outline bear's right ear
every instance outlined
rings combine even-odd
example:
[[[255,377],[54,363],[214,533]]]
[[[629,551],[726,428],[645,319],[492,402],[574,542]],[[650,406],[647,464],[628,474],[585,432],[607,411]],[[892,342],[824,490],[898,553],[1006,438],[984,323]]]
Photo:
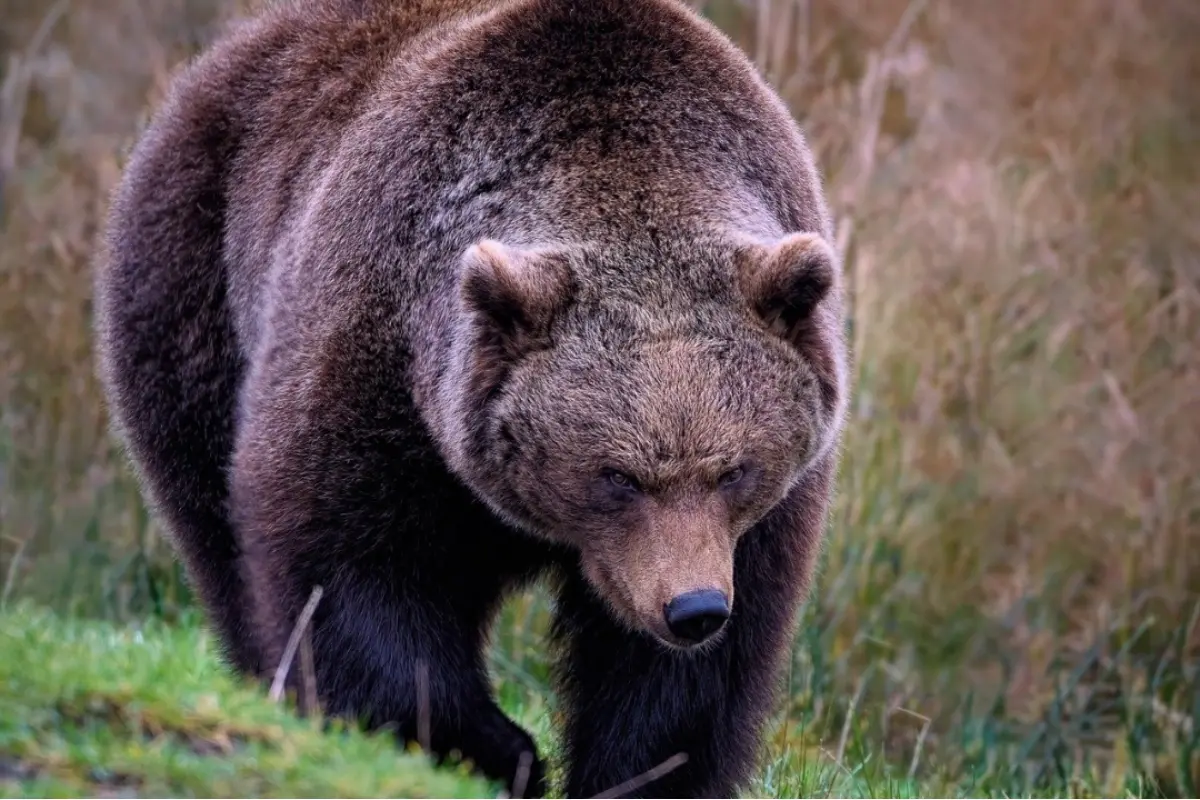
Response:
[[[574,279],[567,252],[553,249],[512,247],[491,239],[483,239],[467,249],[463,257],[461,292],[464,303],[487,327],[493,343],[500,345],[508,358],[516,358],[537,347],[548,335],[550,326],[558,312],[566,306],[574,289]]]

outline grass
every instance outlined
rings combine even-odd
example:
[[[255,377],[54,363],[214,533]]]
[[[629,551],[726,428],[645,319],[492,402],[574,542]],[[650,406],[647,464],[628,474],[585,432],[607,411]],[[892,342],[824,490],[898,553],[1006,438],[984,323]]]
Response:
[[[283,796],[428,797],[497,796],[496,788],[455,767],[435,769],[422,755],[399,752],[386,736],[367,736],[338,724],[332,732],[267,699],[263,688],[234,678],[219,661],[198,613],[190,610],[171,624],[153,616],[135,626],[75,618],[22,601],[0,613],[0,737],[0,793],[9,796]],[[933,721],[909,709],[867,699],[895,688],[893,677],[864,673],[855,696],[840,698],[827,690],[845,667],[819,603],[810,606],[794,649],[789,702],[777,721],[763,769],[745,795],[763,797],[829,796],[874,798],[984,796],[1162,796],[1163,784],[1132,773],[1120,776],[1075,765],[1069,749],[1086,735],[1089,717],[1101,712],[1071,684],[1062,685],[1054,714],[1034,725],[1017,725],[998,707],[964,714],[953,741],[935,744],[929,735]],[[509,602],[491,660],[497,696],[505,711],[533,732],[543,753],[556,754],[547,666],[536,643],[513,632],[538,628],[548,609],[538,593]],[[1170,731],[1155,703],[1131,703],[1123,711],[1129,726],[1140,733],[1122,744],[1132,759],[1143,755],[1137,748],[1159,750]],[[910,762],[897,757],[907,737],[930,747],[923,761],[919,747]],[[1180,669],[1178,650],[1156,664],[1159,679]],[[1111,666],[1113,673],[1137,668],[1127,646]],[[836,719],[840,733],[835,743],[824,743],[819,732]],[[1194,789],[1182,783],[1168,795],[1193,796]],[[863,644],[879,648],[872,635],[882,631],[866,630]]]
[[[468,775],[464,769],[435,769],[423,755],[398,753],[393,740],[383,735],[369,737],[345,727],[324,732],[314,720],[303,720],[254,689],[232,679],[216,659],[208,636],[196,624],[166,625],[153,619],[132,629],[100,622],[64,621],[60,616],[22,604],[0,616],[0,647],[6,655],[0,662],[0,795],[33,797],[122,796],[301,797],[495,797],[496,788]]]
[[[267,701],[262,688],[234,679],[219,660],[198,614],[190,613],[171,625],[154,618],[132,627],[92,620],[68,619],[48,609],[23,603],[0,614],[0,645],[13,656],[0,663],[0,794],[7,796],[211,796],[456,797],[497,796],[496,787],[466,774],[464,766],[435,768],[421,755],[399,754],[387,736],[367,736],[341,725],[331,732],[293,715],[290,708]],[[765,770],[759,794],[782,796],[825,794],[836,786],[844,796],[916,796],[909,781],[873,783],[822,764],[807,764],[800,754],[784,753]],[[544,752],[555,749],[544,703],[544,675],[513,675],[515,664],[499,656],[498,696],[505,711],[534,731]]]
[[[1089,0],[1059,5],[1027,0],[710,0],[696,3],[745,47],[804,123],[827,179],[852,292],[856,395],[827,553],[797,634],[787,690],[753,796],[1195,796],[1200,782],[1200,367],[1200,185],[1199,6],[1191,0]],[[220,0],[96,0],[66,4],[13,0],[0,27],[0,87],[0,573],[8,606],[33,601],[60,614],[21,611],[48,631],[41,660],[21,661],[49,693],[68,691],[71,632],[142,630],[165,648],[203,648],[189,594],[109,437],[91,356],[88,264],[99,221],[126,148],[174,64],[212,34],[214,20],[235,6]],[[552,749],[555,706],[541,644],[548,608],[537,593],[512,600],[497,630],[492,662],[501,702]]]

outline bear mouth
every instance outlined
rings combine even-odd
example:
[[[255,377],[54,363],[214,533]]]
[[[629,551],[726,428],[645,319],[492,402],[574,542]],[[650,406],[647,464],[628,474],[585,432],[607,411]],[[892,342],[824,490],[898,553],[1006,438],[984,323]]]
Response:
[[[669,653],[690,656],[699,656],[707,653],[721,645],[728,633],[729,623],[725,623],[706,638],[701,641],[691,641],[674,636],[664,627],[660,629],[657,625],[648,629],[649,636],[664,650]]]
[[[728,634],[731,622],[727,619],[713,620],[701,623],[701,629],[689,632],[685,635],[672,631],[664,619],[643,619],[639,621],[644,632],[665,650],[671,653],[694,655],[706,653],[719,646]]]

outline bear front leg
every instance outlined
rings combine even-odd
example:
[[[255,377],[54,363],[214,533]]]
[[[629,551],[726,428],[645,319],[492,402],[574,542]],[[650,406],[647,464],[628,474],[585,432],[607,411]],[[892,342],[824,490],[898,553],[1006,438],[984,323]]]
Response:
[[[257,559],[251,576],[270,660],[269,682],[312,585],[323,586],[310,629],[316,692],[323,714],[360,721],[368,730],[389,726],[402,743],[421,743],[439,762],[456,752],[489,778],[503,782],[509,792],[528,797],[543,797],[546,790],[543,766],[532,738],[500,710],[491,696],[482,659],[481,627],[467,607],[453,604],[418,585],[399,585],[383,565],[339,560],[333,551],[320,561],[315,554],[297,560],[276,552],[271,558]],[[306,679],[297,656],[288,671],[287,690],[303,702]]]
[[[265,680],[270,681],[314,586],[323,587],[311,624],[311,652],[317,699],[324,714],[357,720],[370,729],[389,726],[402,741],[425,744],[439,759],[458,753],[484,774],[527,797],[545,793],[544,771],[531,736],[503,714],[491,696],[483,660],[486,629],[502,596],[537,559],[508,537],[421,447],[421,440],[396,435],[413,427],[402,417],[376,429],[362,426],[360,413],[303,413],[291,405],[303,394],[280,392],[265,412],[251,417],[240,442],[232,478],[233,516],[244,547],[255,622],[265,654]],[[299,656],[288,671],[288,689],[301,699],[307,694]]]
[[[569,764],[567,797],[590,797],[626,785],[615,797],[733,797],[743,788],[755,769],[763,728],[773,708],[799,604],[805,593],[824,524],[829,471],[812,472],[791,495],[739,543],[735,564],[735,597],[730,620],[717,641],[692,652],[672,651],[647,634],[631,632],[616,623],[578,574],[564,581],[555,628],[569,648],[556,669],[569,718],[566,741]],[[676,758],[675,768],[650,781],[650,772]]]
[[[543,766],[532,738],[501,711],[490,696],[477,633],[453,621],[463,613],[424,592],[395,592],[370,571],[342,565],[336,575],[329,575],[314,620],[313,651],[317,691],[326,714],[360,720],[369,730],[389,725],[402,743],[419,742],[440,762],[456,751],[486,776],[502,782],[510,792],[526,797],[542,797],[546,790]],[[295,669],[288,685],[300,696],[303,692],[303,676]]]

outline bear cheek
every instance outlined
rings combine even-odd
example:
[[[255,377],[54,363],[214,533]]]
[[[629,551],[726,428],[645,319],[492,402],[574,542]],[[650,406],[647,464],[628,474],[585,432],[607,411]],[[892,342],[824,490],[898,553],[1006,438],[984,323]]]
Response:
[[[619,558],[605,548],[588,547],[584,545],[581,549],[581,566],[585,579],[616,619],[632,629],[640,629],[644,627],[643,621],[635,606],[632,596],[624,582],[620,578],[620,573],[613,571],[615,565],[620,570]]]

